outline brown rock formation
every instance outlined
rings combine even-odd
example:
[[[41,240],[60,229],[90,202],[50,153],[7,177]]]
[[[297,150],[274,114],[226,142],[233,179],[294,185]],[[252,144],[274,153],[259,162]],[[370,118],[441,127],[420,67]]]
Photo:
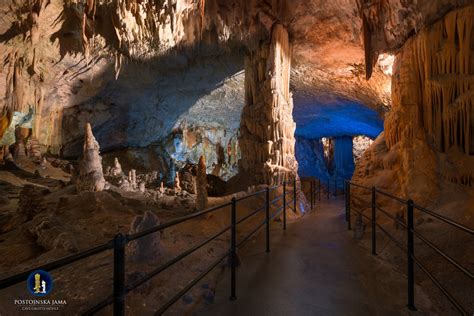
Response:
[[[411,197],[423,205],[438,197],[441,189],[447,189],[448,183],[460,186],[456,193],[461,195],[464,190],[471,191],[474,186],[474,117],[473,112],[474,88],[474,54],[472,43],[474,31],[474,4],[451,12],[434,24],[407,40],[396,57],[392,87],[392,110],[387,116],[385,122],[385,133],[379,137],[358,165],[354,180],[384,187],[406,197]]]
[[[198,210],[203,210],[207,208],[208,202],[207,183],[206,168],[206,164],[204,156],[200,156],[197,172],[196,188],[197,192],[196,201],[196,205]]]
[[[102,160],[99,150],[100,150],[99,145],[92,133],[91,125],[87,122],[83,151],[83,156],[79,168],[79,174],[76,180],[76,187],[78,191],[93,191],[95,192],[104,190],[105,180],[103,175]]]
[[[291,56],[291,50],[287,30],[280,24],[276,24],[273,28],[271,42],[262,44],[256,51],[252,52],[246,57],[245,66],[245,78],[246,98],[241,120],[241,136],[239,140],[242,154],[241,171],[252,176],[257,183],[276,184],[295,176],[297,171],[297,164],[294,153],[295,140],[294,135],[296,126],[292,117],[293,105],[292,96],[289,90],[289,83]]]

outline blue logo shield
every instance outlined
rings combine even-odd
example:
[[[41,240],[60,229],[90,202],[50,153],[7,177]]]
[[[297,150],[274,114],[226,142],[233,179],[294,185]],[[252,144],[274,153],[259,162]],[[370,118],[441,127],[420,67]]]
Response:
[[[51,276],[48,272],[42,270],[33,271],[29,276],[27,280],[27,287],[30,293],[36,296],[40,297],[45,296],[51,292],[53,285],[53,280]]]

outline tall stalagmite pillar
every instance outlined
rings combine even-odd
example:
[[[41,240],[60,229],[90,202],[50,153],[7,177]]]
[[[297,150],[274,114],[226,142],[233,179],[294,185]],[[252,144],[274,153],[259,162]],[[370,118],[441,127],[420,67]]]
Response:
[[[208,202],[207,183],[206,164],[205,157],[201,156],[199,160],[197,171],[197,186],[196,184],[197,195],[196,199],[197,199],[196,203],[199,210],[203,210],[207,208]]]
[[[275,24],[272,29],[272,35],[270,43],[261,43],[259,47],[247,55],[245,61],[245,104],[242,114],[240,132],[240,142],[242,157],[240,165],[240,171],[254,178],[256,183],[277,184],[287,179],[294,178],[297,174],[298,165],[295,156],[295,139],[294,134],[296,126],[292,116],[293,106],[292,95],[289,90],[291,49],[287,30],[280,24]]]
[[[103,175],[102,162],[102,158],[100,155],[100,150],[99,145],[92,132],[91,124],[87,123],[86,128],[82,159],[79,166],[79,174],[75,184],[78,191],[91,191],[95,192],[104,190],[105,185],[105,180]]]

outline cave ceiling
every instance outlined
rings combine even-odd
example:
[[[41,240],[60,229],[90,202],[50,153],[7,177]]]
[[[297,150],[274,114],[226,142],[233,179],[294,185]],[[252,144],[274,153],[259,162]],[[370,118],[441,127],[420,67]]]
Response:
[[[380,113],[390,107],[390,78],[377,63],[379,53],[393,53],[410,34],[437,17],[434,12],[445,10],[452,5],[452,1],[419,1],[413,6],[410,1],[322,0],[271,0],[141,0],[5,0],[0,2],[0,58],[3,64],[0,73],[1,112],[10,109],[23,111],[33,104],[42,103],[43,111],[51,116],[51,125],[64,125],[53,117],[76,105],[83,105],[82,116],[85,121],[89,112],[101,112],[99,123],[104,123],[113,116],[106,108],[121,103],[114,111],[118,113],[126,107],[136,107],[137,116],[145,115],[160,107],[160,100],[167,100],[158,112],[161,118],[176,117],[174,102],[180,102],[179,93],[185,93],[185,98],[206,101],[204,96],[220,89],[213,97],[223,100],[225,106],[239,109],[243,106],[242,87],[236,87],[243,82],[243,58],[246,50],[252,50],[259,42],[268,40],[272,24],[281,22],[288,30],[293,49],[291,83],[296,108],[310,104],[333,104],[335,100],[345,100],[366,105]],[[366,81],[365,60],[374,61],[369,64],[371,79]],[[152,120],[152,124],[172,129],[174,125]],[[197,96],[190,96],[194,81],[199,82]],[[43,134],[54,144],[54,128]],[[213,68],[224,65],[224,69],[216,74]],[[214,101],[208,107],[218,107],[220,102]],[[207,67],[198,64],[214,61]],[[146,145],[148,141],[139,141],[139,145]],[[458,6],[467,1],[455,1]],[[133,124],[141,124],[138,118]]]

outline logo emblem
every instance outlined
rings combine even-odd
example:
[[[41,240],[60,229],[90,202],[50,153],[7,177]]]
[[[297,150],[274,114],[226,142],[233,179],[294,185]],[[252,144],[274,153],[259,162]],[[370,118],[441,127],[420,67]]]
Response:
[[[35,295],[40,297],[45,296],[51,292],[53,284],[52,278],[48,272],[42,270],[33,271],[29,276],[27,280],[27,287],[31,294]]]

